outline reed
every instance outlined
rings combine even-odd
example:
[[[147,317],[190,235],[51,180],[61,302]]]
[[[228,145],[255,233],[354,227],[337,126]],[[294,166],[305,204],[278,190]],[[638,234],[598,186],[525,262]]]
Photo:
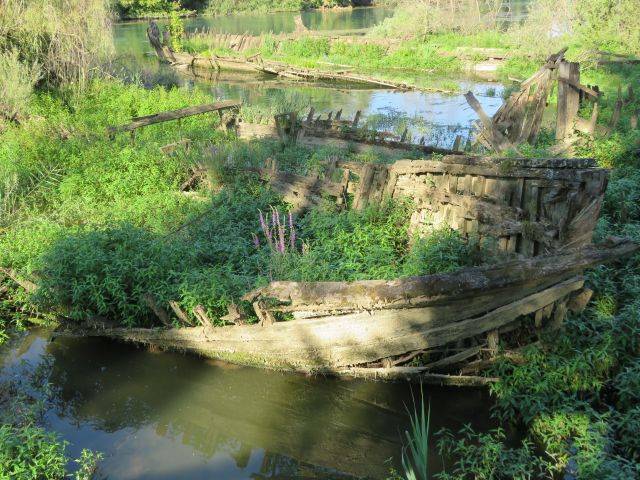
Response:
[[[415,397],[412,396],[413,402],[413,411],[408,411],[410,419],[410,428],[404,432],[406,441],[402,451],[401,461],[405,480],[426,480],[430,477],[428,471],[429,449],[430,407],[425,408],[424,393],[421,386],[419,406],[416,403]]]

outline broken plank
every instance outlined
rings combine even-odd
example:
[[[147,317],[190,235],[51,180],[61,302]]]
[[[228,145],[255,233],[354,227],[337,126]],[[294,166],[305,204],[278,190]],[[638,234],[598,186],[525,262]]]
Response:
[[[150,125],[169,121],[176,120],[190,116],[233,108],[239,108],[243,103],[239,100],[229,100],[220,102],[183,108],[175,110],[161,112],[141,117],[137,117],[133,118],[131,123],[125,125],[108,127],[108,131],[111,136],[117,133],[134,131],[136,129]]]

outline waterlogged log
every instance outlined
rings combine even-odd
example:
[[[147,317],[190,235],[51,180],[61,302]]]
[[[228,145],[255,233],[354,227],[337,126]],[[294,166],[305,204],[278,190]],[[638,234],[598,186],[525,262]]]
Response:
[[[248,293],[242,299],[254,302],[258,297],[275,299],[293,308],[310,311],[315,310],[328,311],[332,309],[378,309],[383,308],[414,307],[431,304],[444,303],[456,297],[471,297],[482,292],[490,292],[503,288],[524,285],[532,281],[541,282],[546,278],[552,279],[569,276],[597,264],[606,263],[634,253],[640,249],[640,245],[630,241],[612,238],[605,244],[588,246],[551,255],[511,261],[496,265],[469,268],[453,273],[411,277],[389,281],[375,280],[348,282],[272,282],[267,286]]]
[[[120,126],[112,126],[108,127],[108,131],[111,136],[121,132],[130,132],[136,129],[150,125],[179,119],[195,115],[216,111],[226,110],[227,109],[238,108],[242,105],[242,101],[238,100],[228,100],[210,104],[200,105],[169,111],[162,112],[141,117],[133,118],[131,123]]]

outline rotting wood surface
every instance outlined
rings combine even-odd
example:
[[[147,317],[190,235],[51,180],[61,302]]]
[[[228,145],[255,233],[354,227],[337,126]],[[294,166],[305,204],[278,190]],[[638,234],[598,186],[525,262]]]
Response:
[[[131,132],[139,128],[154,124],[161,123],[210,112],[239,108],[243,103],[239,100],[227,100],[209,104],[193,106],[169,111],[165,111],[140,117],[133,118],[131,123],[119,126],[112,126],[108,127],[108,133],[112,136],[121,132]]]
[[[579,273],[585,268],[600,263],[609,262],[638,251],[639,245],[626,241],[617,240],[605,245],[583,247],[570,252],[500,265],[461,270],[451,274],[426,276],[388,282],[322,282],[307,284],[278,283],[251,294],[251,299],[272,297],[276,294],[298,304],[301,310],[328,298],[340,309],[335,298],[344,299],[344,309],[358,309],[351,313],[333,313],[318,317],[272,323],[264,326],[248,325],[170,329],[110,329],[89,331],[88,335],[99,335],[148,344],[163,348],[183,350],[239,363],[299,371],[313,371],[341,375],[362,374],[359,370],[348,371],[355,366],[362,368],[374,361],[404,354],[453,344],[498,330],[507,331],[524,316],[555,305],[558,312],[549,322],[561,321],[560,315],[566,313],[566,300],[581,292],[583,281]],[[385,308],[394,300],[403,302],[403,308]],[[368,301],[368,305],[358,305],[357,299]]]
[[[465,235],[476,235],[479,241],[491,240],[499,251],[530,257],[590,243],[608,181],[608,171],[597,167],[592,159],[541,158],[537,159],[517,158],[501,159],[455,154],[428,160],[400,160],[392,164],[360,164],[353,162],[336,161],[334,166],[354,174],[360,178],[341,183],[316,175],[305,177],[280,172],[276,175],[266,172],[261,173],[262,178],[270,183],[298,212],[319,203],[323,191],[340,204],[344,204],[346,195],[353,194],[352,208],[363,208],[367,205],[379,203],[386,197],[411,199],[415,207],[410,222],[410,231],[419,233],[447,225]]]

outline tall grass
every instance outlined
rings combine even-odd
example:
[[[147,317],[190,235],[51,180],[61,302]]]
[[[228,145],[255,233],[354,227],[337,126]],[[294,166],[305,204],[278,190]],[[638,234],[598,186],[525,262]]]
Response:
[[[403,447],[401,458],[401,462],[404,474],[405,480],[428,480],[429,476],[428,459],[429,461],[429,440],[430,418],[430,406],[425,410],[425,406],[424,393],[421,385],[419,406],[413,396],[413,411],[408,411],[410,419],[410,429],[404,431],[406,443]]]
[[[386,19],[372,30],[372,35],[385,37],[400,38],[408,36],[423,36],[431,34],[454,32],[461,34],[476,33],[483,30],[492,30],[497,27],[502,0],[452,0],[448,1],[436,0],[408,0],[399,4],[394,16]]]
[[[40,69],[38,64],[26,64],[21,62],[19,58],[19,52],[15,50],[4,52],[0,52],[0,115],[9,120],[19,120],[20,115],[28,109],[29,99],[34,86],[40,78]],[[3,196],[0,191],[0,198]]]
[[[68,86],[83,87],[102,60],[112,52],[112,35],[108,0],[0,0],[0,110],[3,116],[15,119],[17,115],[26,111],[28,94],[35,83],[41,81],[50,86]]]

